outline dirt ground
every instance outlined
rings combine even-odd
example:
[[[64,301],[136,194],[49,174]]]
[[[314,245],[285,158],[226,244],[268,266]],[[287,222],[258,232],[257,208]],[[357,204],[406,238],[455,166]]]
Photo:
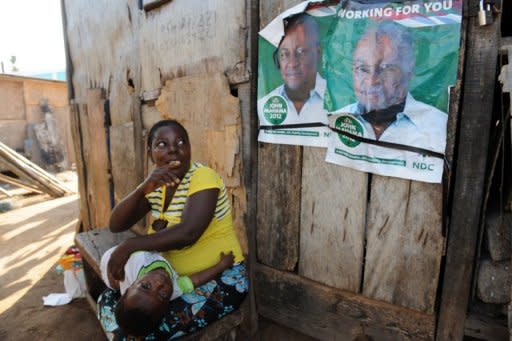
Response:
[[[105,340],[104,335],[96,318],[85,298],[76,299],[66,305],[55,307],[44,307],[42,297],[52,293],[64,293],[63,276],[55,271],[56,262],[73,242],[79,207],[79,198],[77,194],[55,199],[42,195],[28,197],[8,198],[13,210],[0,214],[0,340],[73,340],[78,341]],[[76,177],[68,174],[67,185],[76,190]]]

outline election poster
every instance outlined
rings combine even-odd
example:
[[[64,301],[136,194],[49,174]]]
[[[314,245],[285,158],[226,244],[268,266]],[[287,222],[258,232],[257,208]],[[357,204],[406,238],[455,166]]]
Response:
[[[259,35],[258,72],[258,99],[257,103],[260,128],[258,139],[260,142],[322,147],[327,147],[331,130],[327,127],[328,121],[327,112],[324,108],[324,96],[327,85],[322,65],[323,45],[329,36],[328,31],[332,26],[332,22],[336,17],[336,6],[329,6],[315,1],[306,1],[286,11],[277,17],[262,30]]]
[[[306,1],[282,13],[260,32],[258,71],[258,113],[260,125],[258,140],[264,142],[326,147],[326,161],[370,173],[436,183],[441,182],[443,172],[449,97],[449,90],[456,82],[462,11],[462,0],[381,1],[343,0],[339,2],[327,1]]]
[[[324,51],[327,88],[324,97],[324,105],[330,116],[330,125],[338,132],[331,134],[325,161],[364,171],[383,175],[436,183],[442,180],[448,114],[449,90],[456,82],[462,6],[462,1],[445,0],[441,1],[416,1],[370,4],[354,1],[346,2],[337,9],[337,18]]]

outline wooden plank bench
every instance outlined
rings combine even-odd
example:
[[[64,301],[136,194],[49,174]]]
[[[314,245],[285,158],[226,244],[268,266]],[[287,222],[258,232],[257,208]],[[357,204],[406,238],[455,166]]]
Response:
[[[105,251],[125,240],[136,235],[133,231],[128,231],[120,233],[113,233],[106,229],[97,229],[80,233],[75,236],[75,244],[78,248],[82,256],[87,287],[88,292],[87,299],[97,316],[97,308],[96,303],[99,296],[106,288],[101,278],[100,265],[101,257]],[[248,313],[248,301],[247,298],[240,308],[236,311],[224,317],[220,320],[197,332],[180,338],[180,340],[192,341],[193,340],[203,341],[218,340],[234,340],[241,324]]]

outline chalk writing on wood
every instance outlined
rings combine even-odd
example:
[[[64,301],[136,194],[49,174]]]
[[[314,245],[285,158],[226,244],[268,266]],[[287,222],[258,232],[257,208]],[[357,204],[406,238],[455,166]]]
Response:
[[[169,17],[170,21],[165,23],[160,24],[159,29],[160,34],[168,36],[168,38],[159,42],[159,47],[166,50],[175,48],[177,46],[196,44],[202,41],[206,41],[212,39],[216,36],[217,13],[213,11],[207,11],[195,14],[194,16],[182,17]]]

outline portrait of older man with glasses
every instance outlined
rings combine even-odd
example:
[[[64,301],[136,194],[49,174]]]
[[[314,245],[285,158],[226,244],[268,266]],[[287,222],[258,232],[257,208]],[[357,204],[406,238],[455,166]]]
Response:
[[[283,83],[258,101],[258,107],[261,112],[268,100],[275,96],[281,96],[286,101],[287,107],[286,119],[280,124],[295,124],[317,122],[327,123],[327,117],[326,112],[323,108],[323,98],[327,82],[318,74],[317,67],[321,58],[320,37],[319,27],[313,18],[305,13],[300,13],[285,19],[285,34],[274,54],[274,63],[280,71]]]
[[[391,21],[385,21],[369,28],[358,41],[353,53],[352,71],[353,87],[357,102],[349,105],[335,112],[336,114],[345,113],[353,114],[365,128],[365,137],[391,142],[418,147],[444,153],[446,136],[447,114],[430,105],[414,99],[409,90],[410,81],[413,76],[415,67],[415,56],[412,36],[405,28]]]

